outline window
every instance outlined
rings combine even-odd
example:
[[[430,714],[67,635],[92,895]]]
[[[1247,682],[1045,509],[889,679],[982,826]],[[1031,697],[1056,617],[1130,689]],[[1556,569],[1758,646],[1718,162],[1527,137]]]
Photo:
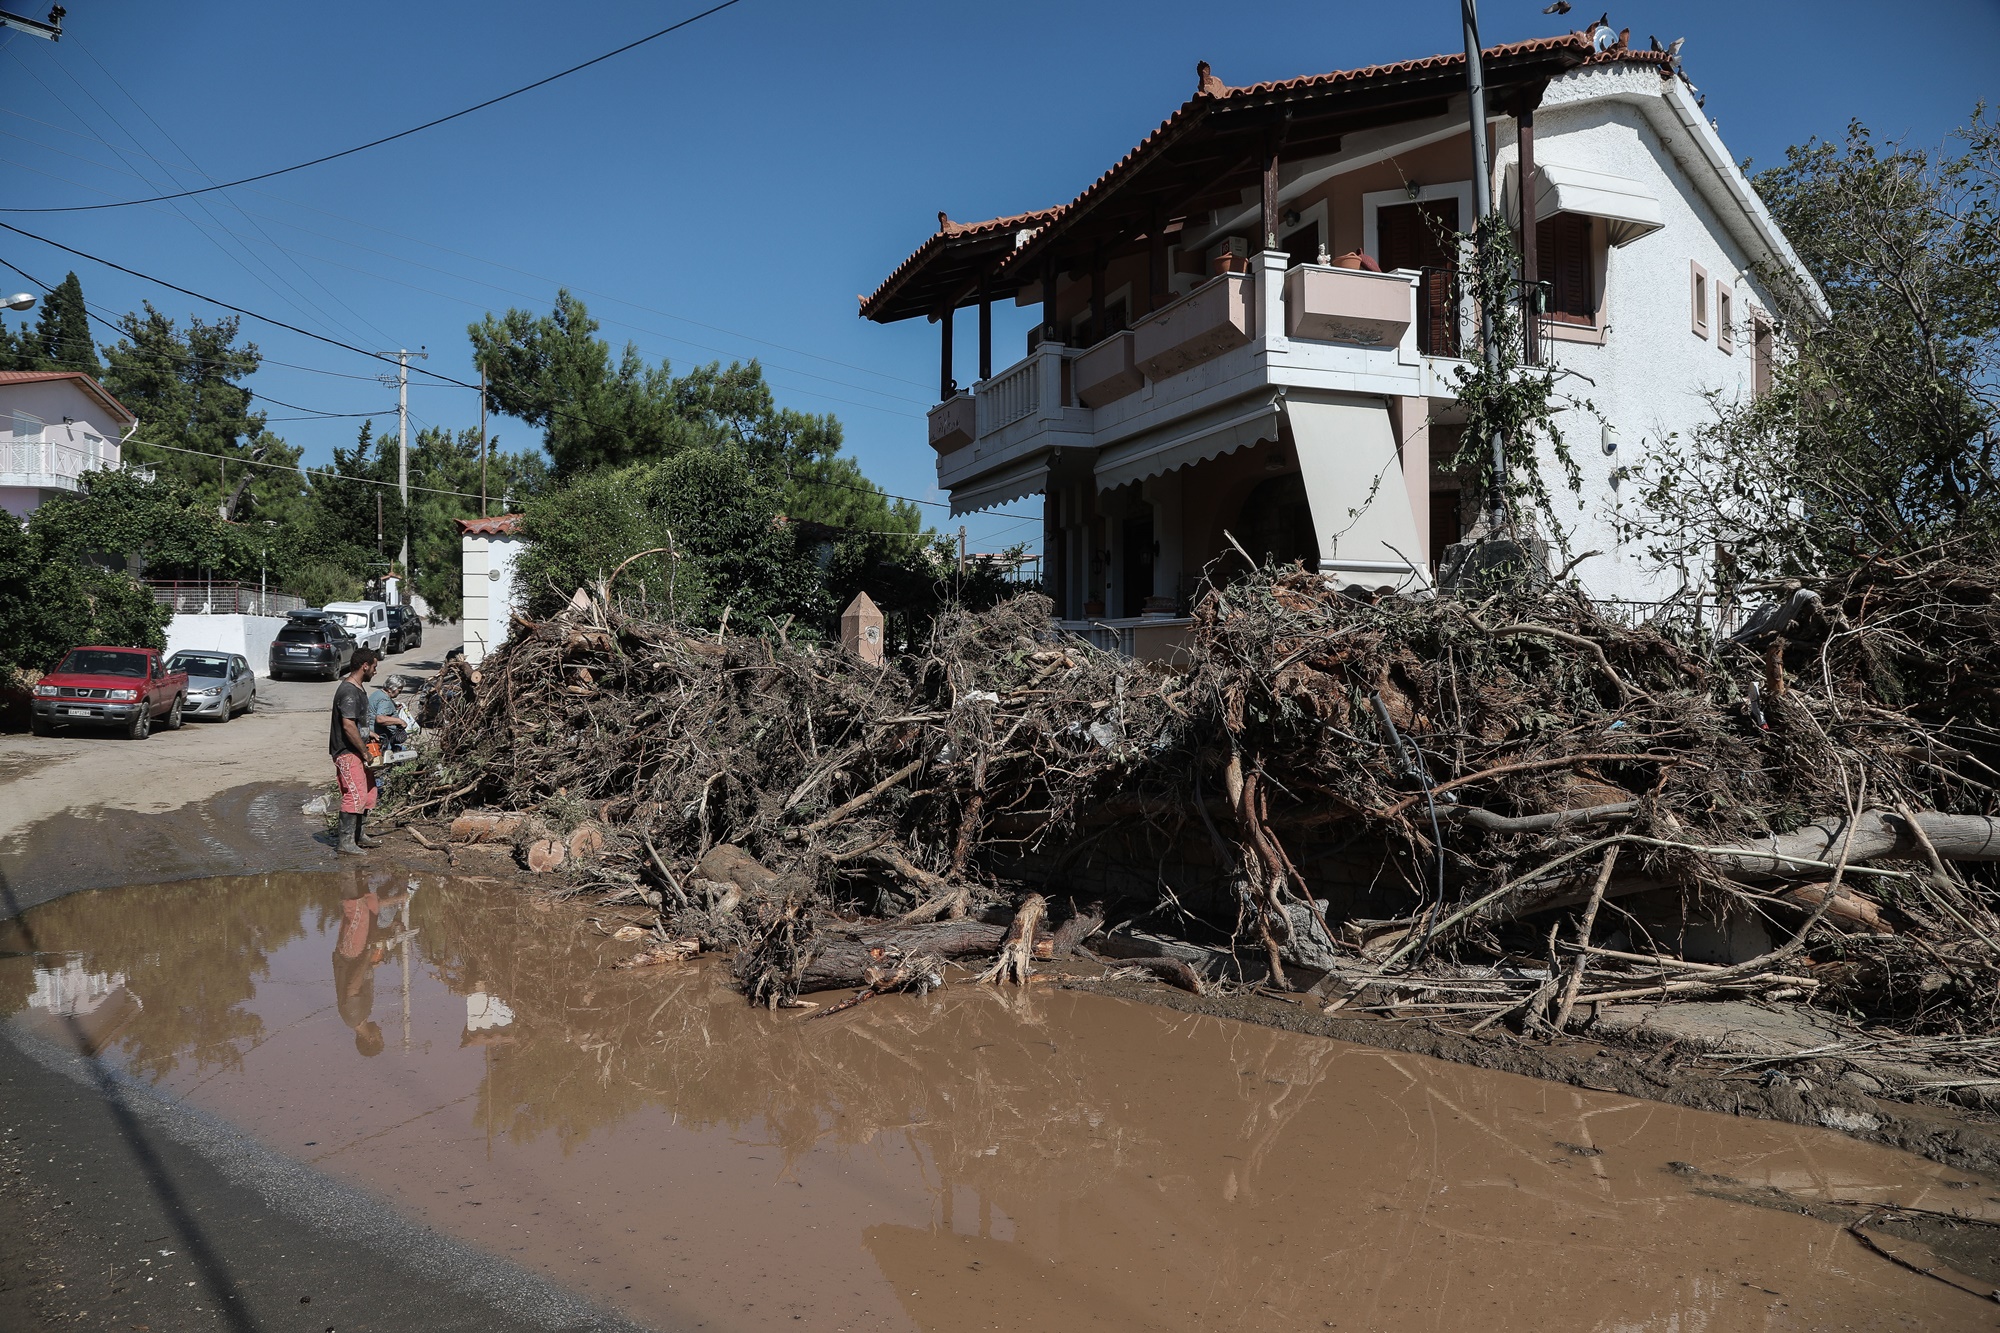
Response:
[[[1771,391],[1774,348],[1774,330],[1770,321],[1760,316],[1753,318],[1753,392],[1755,397],[1762,398]]]
[[[1424,202],[1383,206],[1377,210],[1378,252],[1377,259],[1384,272],[1399,269],[1456,268],[1457,246],[1454,238],[1459,229],[1458,199],[1447,198]]]
[[[1537,270],[1546,292],[1545,316],[1554,322],[1594,326],[1597,306],[1593,280],[1592,239],[1592,218],[1582,214],[1560,213],[1537,222],[1536,248]]]
[[[1716,329],[1718,349],[1726,354],[1733,354],[1734,347],[1732,322],[1733,308],[1733,293],[1730,285],[1718,283],[1716,289]]]
[[[1695,336],[1706,339],[1709,331],[1708,300],[1708,276],[1702,265],[1691,263],[1691,330]]]
[[[1287,267],[1318,264],[1321,248],[1319,223],[1314,220],[1285,235],[1281,243],[1288,256]]]

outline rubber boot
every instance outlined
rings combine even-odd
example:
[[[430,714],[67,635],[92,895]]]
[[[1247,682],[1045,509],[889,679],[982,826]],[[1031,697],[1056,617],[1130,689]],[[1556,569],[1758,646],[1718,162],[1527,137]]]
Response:
[[[355,840],[359,847],[366,849],[371,849],[382,845],[382,840],[368,835],[365,831],[365,813],[359,813],[353,816],[355,823]]]
[[[340,836],[337,850],[340,854],[363,855],[365,850],[356,842],[359,830],[360,816],[343,812],[340,816]]]

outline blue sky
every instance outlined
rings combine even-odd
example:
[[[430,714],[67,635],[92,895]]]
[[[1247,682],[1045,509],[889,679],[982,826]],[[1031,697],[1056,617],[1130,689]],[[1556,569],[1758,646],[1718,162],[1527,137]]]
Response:
[[[744,0],[722,14],[572,78],[406,141],[269,182],[174,205],[0,219],[365,348],[427,347],[436,370],[471,377],[464,327],[488,309],[549,306],[559,283],[582,294],[610,337],[683,369],[711,359],[762,358],[783,404],[837,414],[867,474],[893,493],[939,499],[922,416],[936,394],[936,329],[919,321],[883,328],[857,319],[855,302],[933,229],[938,209],[966,221],[1068,200],[1190,94],[1199,58],[1234,84],[1457,49],[1456,3],[1016,3],[1005,7],[901,3],[840,5]],[[704,5],[515,3],[169,5],[70,0],[62,43],[0,35],[0,203],[25,207],[128,198],[285,165],[457,109],[643,35]],[[2000,3],[1970,0],[1914,6],[1643,2],[1611,12],[1636,40],[1687,38],[1682,57],[1734,154],[1768,165],[1791,143],[1839,134],[1856,117],[1884,136],[1937,144],[1995,89]],[[261,396],[323,413],[377,412],[393,428],[394,393],[365,358],[246,320],[271,364],[252,381]],[[92,303],[121,312],[149,299],[176,318],[215,309],[3,233],[0,256],[52,282],[75,266]],[[1555,33],[1595,16],[1544,17],[1530,0],[1486,0],[1481,15],[1488,43]],[[417,420],[458,429],[477,422],[476,394],[412,377]],[[272,424],[319,462],[359,427],[353,417],[315,417]],[[1039,536],[1036,504],[968,520],[974,550]],[[1029,316],[1009,309],[996,324],[1001,364],[1021,345]],[[503,448],[535,444],[537,431],[497,419]],[[966,318],[958,378],[972,380],[970,319]],[[7,9],[40,14],[43,0],[5,0]],[[273,419],[303,415],[267,402]]]

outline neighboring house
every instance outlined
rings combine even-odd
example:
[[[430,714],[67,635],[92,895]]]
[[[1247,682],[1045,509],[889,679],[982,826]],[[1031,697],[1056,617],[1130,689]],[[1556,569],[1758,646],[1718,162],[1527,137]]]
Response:
[[[463,649],[467,664],[476,666],[508,639],[514,597],[514,567],[525,541],[520,534],[522,514],[509,514],[495,517],[456,520],[461,536],[462,570],[462,603],[460,623]]]
[[[1458,446],[1453,376],[1477,320],[1456,273],[1474,220],[1464,56],[1445,56],[1232,88],[1201,66],[1195,96],[1067,206],[939,230],[860,303],[863,317],[885,322],[923,316],[942,323],[941,400],[929,417],[940,482],[959,514],[1044,495],[1046,572],[1058,617],[1112,645],[1150,657],[1178,638],[1197,579],[1239,545],[1258,558],[1303,559],[1341,585],[1429,587],[1441,548],[1467,533],[1477,501],[1444,466]],[[1646,568],[1615,528],[1619,475],[1651,443],[1708,418],[1707,394],[1748,395],[1767,382],[1774,345],[1753,263],[1808,277],[1706,118],[1670,51],[1633,51],[1626,35],[1602,29],[1492,48],[1484,54],[1494,197],[1520,227],[1522,161],[1532,164],[1523,250],[1545,293],[1527,339],[1529,356],[1579,373],[1562,384],[1597,410],[1565,409],[1560,424],[1585,474],[1580,512],[1549,458],[1543,465],[1574,551],[1601,551],[1576,572],[1600,598],[1658,599],[1679,583]],[[1004,298],[1043,309],[1023,360],[994,366],[990,304]],[[967,391],[954,384],[953,310],[978,307],[978,381]]]
[[[90,376],[81,372],[0,371],[0,436],[0,508],[21,521],[54,493],[79,491],[86,472],[122,467],[121,443],[137,427],[137,418]]]

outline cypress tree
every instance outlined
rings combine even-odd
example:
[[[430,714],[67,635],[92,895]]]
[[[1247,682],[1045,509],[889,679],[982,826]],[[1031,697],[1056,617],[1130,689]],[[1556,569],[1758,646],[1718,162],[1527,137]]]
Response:
[[[73,271],[44,299],[32,349],[38,355],[39,369],[76,370],[101,378],[103,371],[89,327],[89,320],[79,279]]]

